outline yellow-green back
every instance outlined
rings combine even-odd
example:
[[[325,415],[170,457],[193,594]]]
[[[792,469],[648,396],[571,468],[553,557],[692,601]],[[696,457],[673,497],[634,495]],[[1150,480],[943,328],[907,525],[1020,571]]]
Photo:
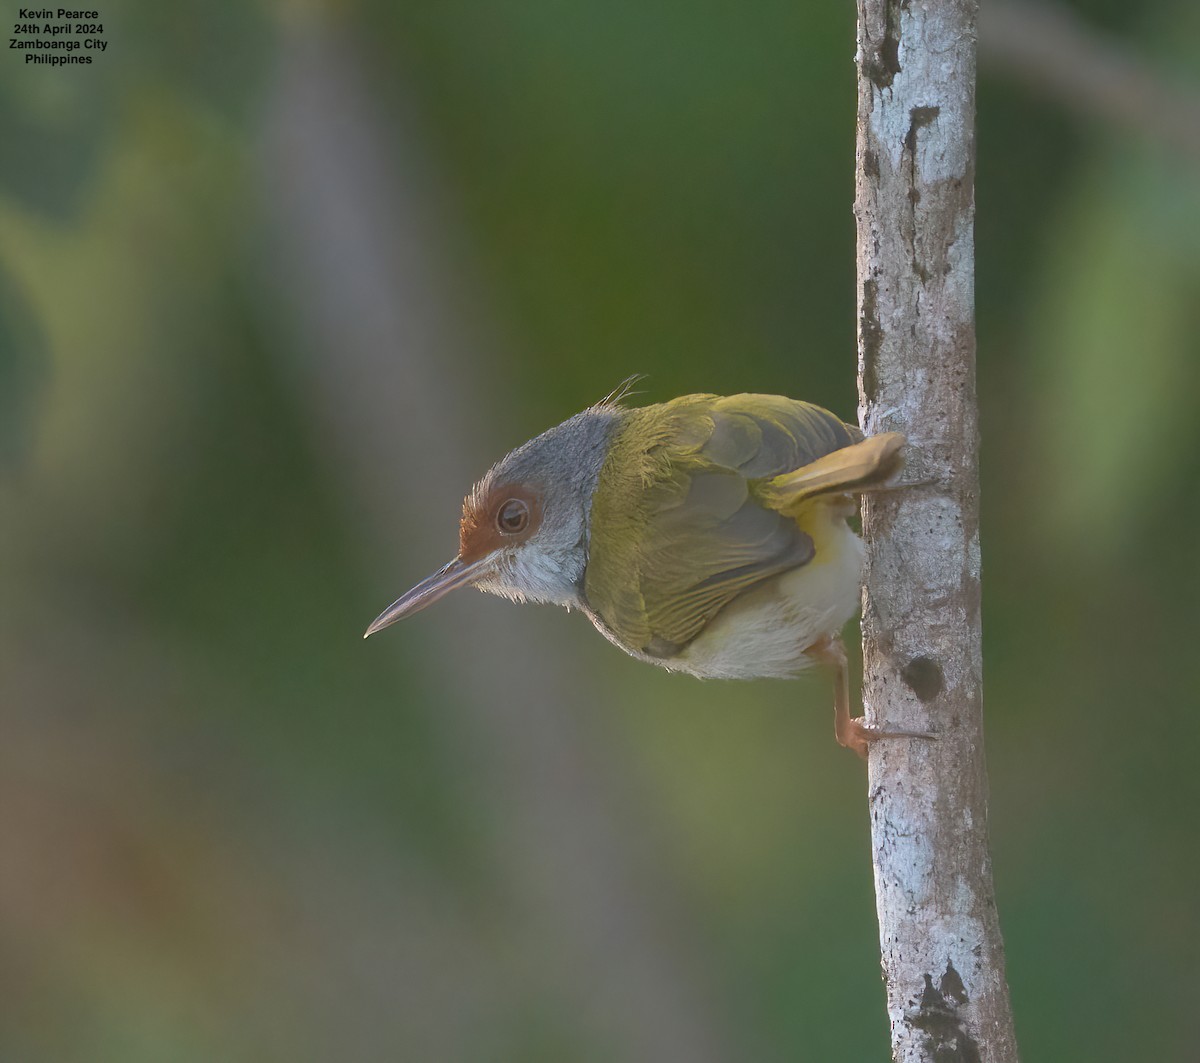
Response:
[[[770,481],[862,439],[861,434],[821,407],[778,396],[748,394],[725,397],[697,394],[627,412],[607,456],[592,503],[585,594],[590,607],[625,647],[656,658],[678,654],[731,599],[762,581],[812,560],[815,546],[791,513],[786,516],[762,497],[762,487]]]

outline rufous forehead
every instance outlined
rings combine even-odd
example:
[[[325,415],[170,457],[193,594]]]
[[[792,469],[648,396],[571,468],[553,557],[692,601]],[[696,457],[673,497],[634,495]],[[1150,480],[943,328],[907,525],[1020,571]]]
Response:
[[[518,545],[536,533],[542,518],[541,499],[536,492],[523,485],[499,484],[484,490],[478,487],[465,499],[460,526],[460,559],[467,562],[475,561],[503,546]],[[504,534],[496,523],[499,511],[509,500],[522,500],[529,508],[529,521],[522,533]]]

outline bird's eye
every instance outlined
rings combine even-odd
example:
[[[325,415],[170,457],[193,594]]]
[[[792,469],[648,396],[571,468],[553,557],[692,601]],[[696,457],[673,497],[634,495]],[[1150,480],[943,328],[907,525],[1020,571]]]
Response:
[[[519,499],[510,499],[501,506],[497,513],[496,521],[498,529],[505,534],[516,534],[522,531],[527,527],[529,520],[529,508],[526,502]]]

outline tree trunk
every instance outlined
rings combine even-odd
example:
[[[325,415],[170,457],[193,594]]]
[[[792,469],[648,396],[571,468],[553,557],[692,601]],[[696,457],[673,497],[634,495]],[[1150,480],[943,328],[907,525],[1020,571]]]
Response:
[[[859,0],[856,180],[860,417],[866,432],[900,431],[908,437],[906,479],[924,485],[872,497],[863,506],[868,565],[864,605],[864,701],[868,718],[885,727],[936,732],[937,740],[885,739],[870,752],[869,791],[878,918],[894,1058],[897,1063],[1006,1063],[1017,1059],[987,840],[987,784],[983,750],[973,267],[973,179],[977,0]]]

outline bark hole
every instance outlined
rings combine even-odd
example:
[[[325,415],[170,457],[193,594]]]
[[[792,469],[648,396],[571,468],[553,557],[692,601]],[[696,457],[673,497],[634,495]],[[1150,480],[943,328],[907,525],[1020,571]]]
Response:
[[[936,660],[927,656],[919,656],[912,659],[902,670],[900,674],[903,681],[923,703],[928,702],[938,696],[944,688],[944,676],[941,667]]]

